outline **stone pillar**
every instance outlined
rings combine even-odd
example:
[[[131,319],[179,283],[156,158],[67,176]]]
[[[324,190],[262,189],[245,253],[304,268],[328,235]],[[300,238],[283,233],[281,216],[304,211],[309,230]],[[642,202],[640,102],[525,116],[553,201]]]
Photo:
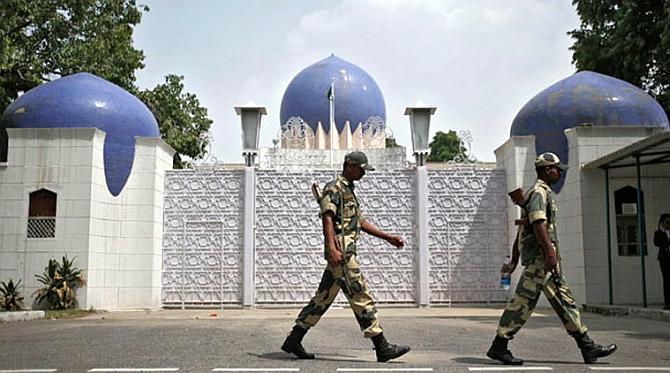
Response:
[[[416,171],[416,224],[415,228],[417,241],[416,245],[418,250],[417,255],[417,300],[420,307],[429,305],[430,291],[430,278],[429,274],[430,268],[429,236],[428,213],[428,174],[426,166],[417,166]]]
[[[256,171],[254,167],[245,167],[244,172],[244,184],[243,207],[244,214],[243,227],[243,281],[242,286],[243,292],[242,301],[243,307],[253,307],[255,302],[255,203]]]

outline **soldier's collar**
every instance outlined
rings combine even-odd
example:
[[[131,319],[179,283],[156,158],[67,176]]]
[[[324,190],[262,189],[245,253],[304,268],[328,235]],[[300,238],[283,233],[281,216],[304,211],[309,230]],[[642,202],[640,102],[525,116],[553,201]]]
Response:
[[[338,179],[346,186],[348,186],[352,188],[353,190],[354,186],[354,183],[350,181],[345,177],[341,175],[338,175]]]
[[[546,189],[550,189],[549,185],[543,180],[538,178],[536,181],[537,184],[542,187]]]

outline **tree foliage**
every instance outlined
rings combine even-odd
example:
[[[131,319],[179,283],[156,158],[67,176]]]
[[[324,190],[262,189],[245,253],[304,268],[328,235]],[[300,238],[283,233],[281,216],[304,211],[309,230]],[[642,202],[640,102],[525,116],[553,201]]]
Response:
[[[42,275],[35,275],[36,280],[44,285],[33,293],[38,304],[46,300],[46,306],[50,309],[68,309],[77,307],[76,295],[75,290],[85,284],[83,271],[74,266],[75,258],[68,260],[67,255],[62,257],[62,264],[54,259],[50,259]]]
[[[133,26],[140,22],[142,11],[149,8],[136,5],[134,0],[2,0],[0,7],[0,88],[0,104],[3,109],[22,92],[52,79],[82,71],[87,71],[110,81],[131,91],[135,80],[134,71],[143,67],[143,52],[132,47]]]
[[[196,159],[204,157],[208,140],[208,131],[212,122],[207,117],[207,110],[199,104],[196,94],[183,93],[183,77],[172,75],[166,76],[166,84],[158,85],[152,90],[140,91],[135,85],[135,71],[143,68],[144,53],[133,47],[133,27],[140,23],[143,11],[149,11],[148,7],[136,4],[136,0],[0,0],[0,114],[20,94],[45,82],[78,72],[89,72],[118,85],[136,95],[148,105],[158,121],[163,139],[179,152],[175,157],[175,166],[182,167],[181,155]]]
[[[171,75],[166,76],[164,84],[159,84],[152,90],[145,90],[138,93],[138,97],[148,106],[158,121],[161,134],[165,141],[177,151],[172,164],[176,168],[183,168],[184,164],[181,156],[185,155],[195,160],[202,158],[206,152],[206,148],[209,143],[209,131],[212,121],[207,116],[207,109],[201,106],[199,101],[195,95],[184,91],[183,76]]]
[[[622,79],[642,88],[659,101],[667,113],[670,113],[670,0],[573,0],[581,21],[580,28],[569,32],[575,42],[571,48],[573,52],[573,61],[579,70],[592,70]]]
[[[446,133],[439,131],[434,135],[433,139],[429,144],[430,153],[426,161],[433,162],[444,162],[452,160],[459,156],[465,159],[467,158],[467,150],[464,146],[463,141],[460,139],[455,131],[450,130]]]

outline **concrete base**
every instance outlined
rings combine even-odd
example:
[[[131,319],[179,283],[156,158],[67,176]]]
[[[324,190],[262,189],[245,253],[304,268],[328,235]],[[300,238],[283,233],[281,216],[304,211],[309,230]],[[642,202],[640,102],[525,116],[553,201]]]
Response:
[[[0,323],[6,322],[21,321],[25,321],[41,319],[45,318],[45,311],[14,311],[12,312],[0,312]]]
[[[665,310],[658,308],[643,308],[640,306],[630,305],[632,306],[620,305],[592,305],[584,304],[583,307],[584,311],[588,312],[597,313],[609,316],[629,316],[650,319],[661,321],[670,322],[670,310]]]

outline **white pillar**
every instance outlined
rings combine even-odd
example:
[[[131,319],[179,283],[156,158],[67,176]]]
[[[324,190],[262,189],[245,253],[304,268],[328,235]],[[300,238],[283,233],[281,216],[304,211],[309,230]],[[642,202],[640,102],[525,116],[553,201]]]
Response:
[[[416,169],[416,227],[417,247],[418,251],[417,260],[417,297],[419,306],[426,306],[429,304],[430,292],[429,283],[430,285],[430,278],[429,274],[430,268],[429,234],[428,197],[428,174],[426,166],[418,166]]]
[[[255,180],[255,167],[244,167],[244,218],[243,225],[244,229],[243,234],[243,281],[242,285],[243,291],[243,297],[242,302],[244,307],[253,307],[255,302]]]

